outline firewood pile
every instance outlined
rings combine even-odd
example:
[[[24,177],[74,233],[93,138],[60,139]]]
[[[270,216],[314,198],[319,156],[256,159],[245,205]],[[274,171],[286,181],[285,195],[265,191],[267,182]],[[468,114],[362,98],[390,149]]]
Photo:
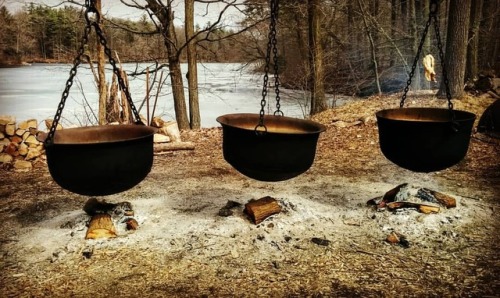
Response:
[[[0,116],[0,167],[17,171],[29,171],[36,162],[46,159],[43,143],[37,139],[37,135],[40,131],[37,119],[31,119],[18,123],[13,116]],[[154,136],[154,150],[157,155],[163,154],[166,152],[180,150],[194,150],[194,143],[190,142],[182,142],[181,135],[176,122],[172,121],[167,122],[158,117],[154,117],[152,121],[151,126],[158,128],[158,132]],[[46,131],[48,131],[52,124],[52,119],[45,120]],[[57,130],[64,129],[59,123]]]
[[[45,158],[44,152],[43,143],[37,140],[36,136],[39,131],[37,119],[30,119],[19,123],[18,124],[13,116],[0,116],[0,166],[10,169],[12,168],[17,171],[28,171],[33,167],[33,163]]]

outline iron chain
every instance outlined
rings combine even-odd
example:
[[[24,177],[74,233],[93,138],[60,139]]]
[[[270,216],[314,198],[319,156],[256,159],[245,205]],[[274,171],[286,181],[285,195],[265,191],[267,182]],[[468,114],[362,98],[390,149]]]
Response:
[[[112,57],[111,51],[107,45],[104,35],[98,23],[100,15],[95,6],[95,0],[86,0],[85,3],[86,7],[85,16],[86,24],[81,44],[79,48],[72,67],[70,71],[70,75],[67,81],[59,104],[47,137],[44,142],[45,146],[49,146],[53,144],[55,132],[61,118],[66,101],[69,95],[70,89],[73,84],[74,77],[76,76],[78,67],[81,63],[81,59],[85,51],[85,47],[88,43],[90,32],[93,26],[99,38],[99,42],[105,47],[105,53],[108,57],[110,62],[113,67],[113,71],[117,76],[119,84],[126,96],[128,102],[136,119],[136,123],[142,124],[139,114],[133,103],[130,93],[123,79],[119,70],[116,65],[116,61]],[[95,13],[97,21],[90,21],[90,13]]]
[[[278,71],[278,54],[276,32],[277,34],[276,26],[278,14],[279,0],[270,0],[270,21],[268,37],[268,41],[266,53],[263,84],[261,105],[259,121],[259,123],[254,130],[259,133],[259,128],[263,127],[265,132],[267,129],[264,124],[264,120],[266,101],[266,97],[268,93],[269,75],[270,66],[271,58],[271,54],[273,54],[274,72],[275,87],[276,99],[276,108],[275,115],[283,115],[283,113],[280,109],[280,98],[279,89],[280,83]]]
[[[421,40],[420,41],[415,59],[414,60],[407,84],[404,90],[400,105],[401,109],[403,107],[412,81],[412,78],[417,67],[419,59],[427,33],[432,21],[434,21],[434,28],[436,36],[437,41],[437,45],[439,52],[439,56],[441,64],[443,80],[445,88],[448,105],[449,110],[452,111],[452,121],[456,120],[455,119],[455,115],[453,111],[453,104],[451,100],[451,94],[449,86],[449,82],[445,64],[444,56],[441,39],[439,27],[439,23],[437,18],[438,10],[439,5],[438,0],[431,0],[430,7],[429,17],[426,23]]]

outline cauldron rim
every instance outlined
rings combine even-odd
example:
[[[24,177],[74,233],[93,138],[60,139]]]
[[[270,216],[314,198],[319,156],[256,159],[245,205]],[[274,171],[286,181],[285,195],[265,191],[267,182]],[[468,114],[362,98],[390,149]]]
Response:
[[[326,130],[326,126],[315,121],[284,116],[268,115],[264,115],[264,124],[271,122],[275,124],[282,124],[287,123],[294,127],[302,127],[301,131],[274,131],[271,129],[268,130],[268,134],[294,134],[299,135],[318,134]],[[247,131],[253,131],[259,123],[260,114],[248,113],[234,113],[222,115],[216,118],[216,121],[223,126],[231,127]],[[243,119],[249,119],[255,123],[251,125],[244,125],[240,122],[237,121]]]
[[[452,110],[445,108],[421,107],[406,107],[402,108],[396,108],[384,109],[379,111],[375,113],[377,118],[380,118],[388,120],[397,122],[434,123],[446,123],[451,122],[450,111]],[[470,121],[476,118],[476,114],[466,111],[453,109],[452,111],[455,112],[455,121],[462,122]],[[406,113],[407,114],[412,114],[417,113],[421,115],[438,114],[442,118],[440,119],[435,118],[429,119],[412,119],[410,118],[406,119],[399,117],[394,117],[396,113],[402,115]]]
[[[157,129],[150,126],[131,124],[122,124],[120,125],[98,125],[81,127],[67,128],[55,131],[53,145],[64,146],[76,145],[81,146],[85,145],[106,144],[125,142],[142,139],[150,136],[155,133],[156,133]],[[80,134],[80,135],[84,134],[90,133],[94,132],[99,132],[95,137],[85,141],[83,140],[70,140]],[[39,141],[44,142],[48,135],[48,132],[42,132],[36,137]],[[133,132],[135,136],[118,136],[118,133],[125,133]],[[103,138],[103,136],[108,136],[108,138]],[[67,137],[70,137],[68,141]]]

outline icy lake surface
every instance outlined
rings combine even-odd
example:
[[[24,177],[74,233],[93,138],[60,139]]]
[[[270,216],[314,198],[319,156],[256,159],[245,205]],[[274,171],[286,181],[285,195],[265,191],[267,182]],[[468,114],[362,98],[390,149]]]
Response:
[[[12,68],[0,68],[0,115],[14,115],[18,122],[33,118],[40,121],[54,117],[72,65],[68,64],[32,64],[34,65]],[[262,74],[253,72],[252,69],[236,63],[204,63],[198,65],[199,98],[202,127],[212,127],[219,126],[215,119],[221,115],[231,113],[258,113],[260,109],[263,79]],[[97,114],[97,104],[98,94],[93,76],[88,65],[80,65],[74,83],[70,91],[63,114],[63,125],[83,125],[96,123],[93,113]],[[308,93],[280,88],[281,109],[286,116],[301,118],[308,114]],[[166,79],[159,94],[155,111],[155,116],[160,116],[165,120],[175,120],[172,95],[170,85],[170,78]],[[146,104],[143,104],[146,93],[146,80],[144,75],[137,77],[129,77],[132,98],[141,115],[146,115]],[[267,101],[266,113],[273,113],[275,109],[275,93],[270,89]],[[139,64],[125,64],[124,68],[128,71],[143,71],[152,64],[143,63]],[[150,113],[152,112],[157,90],[155,83],[150,94]],[[111,68],[108,64],[107,81],[111,78]],[[187,81],[184,77],[185,90],[187,99]],[[183,73],[185,76],[187,65],[183,63]],[[168,74],[168,69],[164,67],[164,79]],[[149,79],[152,83],[152,73]]]

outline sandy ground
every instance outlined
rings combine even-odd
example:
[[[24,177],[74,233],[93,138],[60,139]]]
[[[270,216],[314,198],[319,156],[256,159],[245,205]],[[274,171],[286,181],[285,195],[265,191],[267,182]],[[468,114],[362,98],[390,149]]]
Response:
[[[415,173],[399,168],[384,157],[378,146],[378,132],[372,113],[381,108],[397,105],[398,99],[390,97],[382,99],[375,98],[328,111],[314,118],[329,128],[320,136],[315,162],[307,172],[290,180],[270,183],[253,180],[242,175],[223,160],[221,147],[222,135],[220,128],[183,132],[183,140],[195,142],[196,150],[171,152],[156,156],[152,171],[147,178],[131,190],[99,199],[114,203],[125,201],[132,203],[139,230],[127,231],[124,224],[117,218],[118,238],[104,240],[84,240],[89,217],[81,208],[89,198],[62,190],[52,179],[43,162],[32,171],[23,174],[0,169],[0,217],[2,221],[0,232],[0,297],[7,297],[150,297],[414,297],[497,297],[500,292],[499,224],[500,190],[500,145],[474,133],[467,157],[458,164],[441,172]],[[411,196],[422,186],[456,197],[458,207],[449,209],[443,208],[436,214],[422,214],[412,208],[396,212],[374,210],[365,203],[402,183],[408,183]],[[255,226],[244,213],[244,203],[270,195],[278,200],[283,210]],[[473,110],[479,117],[491,99],[468,98],[455,105],[459,109]],[[410,247],[389,244],[384,240],[393,230],[404,235]],[[445,105],[440,100],[417,97],[409,105]],[[239,202],[230,216],[220,216],[219,211],[229,201]],[[351,125],[364,116],[365,124]],[[340,127],[338,120],[344,121],[348,127]],[[328,240],[319,243],[314,238]]]

